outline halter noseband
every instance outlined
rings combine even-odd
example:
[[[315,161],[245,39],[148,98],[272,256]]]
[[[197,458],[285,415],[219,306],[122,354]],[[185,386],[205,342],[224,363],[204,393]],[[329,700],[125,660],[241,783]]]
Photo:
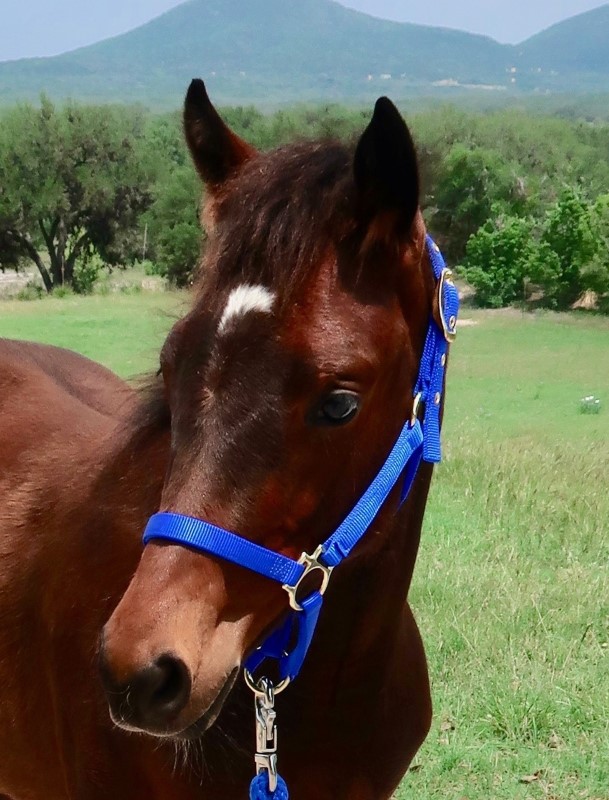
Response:
[[[439,249],[428,234],[426,244],[436,284],[436,296],[440,323],[431,315],[414,393],[412,416],[405,423],[387,459],[368,488],[333,534],[310,555],[304,553],[298,561],[268,549],[229,531],[199,519],[175,513],[157,513],[150,518],[143,536],[144,544],[156,540],[174,543],[229,561],[281,584],[288,594],[291,611],[284,623],[277,629],[250,655],[245,664],[245,678],[262,708],[268,706],[268,692],[278,694],[298,675],[310,645],[332,571],[348,556],[367,531],[398,481],[403,477],[400,505],[407,499],[421,460],[435,464],[441,460],[440,427],[441,403],[448,349],[455,337],[459,302],[458,292]],[[268,660],[276,661],[281,683],[269,690],[266,679],[255,683],[252,676]],[[320,572],[321,586],[303,598],[298,595],[303,579],[316,570]],[[258,766],[269,773],[269,781],[276,773],[267,763]],[[418,414],[422,405],[424,409],[422,422]]]

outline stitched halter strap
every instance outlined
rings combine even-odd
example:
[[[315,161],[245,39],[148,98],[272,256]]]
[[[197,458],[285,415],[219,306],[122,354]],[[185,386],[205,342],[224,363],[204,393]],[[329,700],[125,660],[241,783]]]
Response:
[[[238,535],[203,520],[174,513],[158,513],[151,517],[144,532],[143,542],[162,541],[183,545],[243,567],[281,584],[288,594],[292,611],[285,620],[245,662],[246,671],[253,675],[267,660],[275,660],[283,686],[297,677],[304,661],[312,639],[331,572],[347,557],[366,533],[393,489],[402,478],[401,503],[407,498],[421,461],[436,463],[441,460],[440,429],[440,413],[448,346],[455,338],[459,300],[457,290],[437,245],[427,235],[426,244],[436,284],[436,296],[441,325],[431,316],[414,394],[413,414],[405,423],[389,455],[370,485],[340,525],[312,555],[304,554],[298,561],[270,550]],[[298,591],[305,576],[318,570],[321,580],[321,587],[302,599]],[[421,423],[418,413],[422,406],[425,410]]]

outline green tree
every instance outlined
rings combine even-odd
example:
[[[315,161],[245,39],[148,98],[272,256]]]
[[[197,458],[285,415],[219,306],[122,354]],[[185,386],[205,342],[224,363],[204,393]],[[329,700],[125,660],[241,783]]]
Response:
[[[192,279],[199,257],[203,233],[199,221],[199,205],[201,194],[201,183],[192,166],[189,164],[182,167],[174,168],[173,172],[158,183],[155,190],[155,198],[152,206],[146,216],[149,231],[151,254],[161,273],[177,286],[187,285]]]
[[[490,218],[500,213],[517,214],[523,212],[526,206],[526,193],[524,184],[510,164],[506,164],[499,154],[493,150],[456,144],[451,149],[442,165],[440,176],[436,184],[433,198],[432,227],[446,239],[445,249],[449,258],[456,262],[462,259],[469,238]]]
[[[542,282],[546,304],[561,309],[569,308],[580,296],[587,287],[585,278],[586,272],[592,270],[598,255],[599,243],[594,231],[595,222],[590,205],[583,200],[576,190],[569,188],[563,191],[560,198],[547,214],[541,241],[555,254],[557,261],[557,274],[551,276],[551,280]]]
[[[150,203],[150,177],[143,168],[137,142],[142,134],[142,119],[133,112],[105,107],[82,107],[70,104],[60,110],[44,97],[39,108],[26,105],[15,108],[4,116],[0,130],[0,244],[2,259],[27,258],[37,266],[47,290],[63,284],[72,285],[76,263],[94,249],[107,264],[118,264],[129,255],[140,215]],[[43,259],[40,251],[47,251],[48,260]]]
[[[476,300],[478,304],[485,307],[498,308],[526,298],[527,283],[535,269],[536,244],[533,237],[533,226],[531,220],[516,218],[510,216],[488,221],[468,241],[462,270],[466,278],[476,290]]]
[[[598,197],[591,209],[591,223],[592,233],[596,246],[595,256],[587,266],[583,268],[581,277],[583,288],[595,292],[601,299],[601,304],[604,308],[607,304],[609,292],[609,194],[605,194]]]

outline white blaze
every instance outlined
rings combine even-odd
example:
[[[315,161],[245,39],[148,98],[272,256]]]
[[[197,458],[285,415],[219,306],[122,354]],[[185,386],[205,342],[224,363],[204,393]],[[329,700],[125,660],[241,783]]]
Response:
[[[254,311],[260,313],[271,313],[275,297],[275,295],[264,287],[259,285],[248,285],[244,284],[233,290],[230,294],[219,324],[218,331],[221,334],[225,331],[230,323],[236,318],[244,315],[249,312]]]

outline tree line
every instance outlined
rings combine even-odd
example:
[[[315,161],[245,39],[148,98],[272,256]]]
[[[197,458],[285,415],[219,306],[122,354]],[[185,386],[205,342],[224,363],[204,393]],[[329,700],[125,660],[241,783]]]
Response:
[[[424,192],[421,203],[429,226],[460,275],[473,286],[478,304],[497,308],[515,302],[567,309],[588,291],[600,306],[608,306],[609,284],[609,123],[598,121],[577,121],[508,110],[482,114],[446,107],[411,115],[402,107],[419,145]],[[179,114],[155,115],[129,107],[66,105],[57,107],[44,97],[38,106],[20,105],[0,115],[0,267],[4,269],[34,264],[47,291],[67,284],[77,291],[90,291],[100,269],[125,267],[142,260],[147,271],[163,275],[178,286],[190,282],[202,246],[199,225],[200,186],[183,143]],[[260,149],[268,149],[299,137],[351,139],[359,134],[369,120],[370,110],[335,106],[287,108],[266,116],[254,107],[225,108],[222,115],[236,132]]]

